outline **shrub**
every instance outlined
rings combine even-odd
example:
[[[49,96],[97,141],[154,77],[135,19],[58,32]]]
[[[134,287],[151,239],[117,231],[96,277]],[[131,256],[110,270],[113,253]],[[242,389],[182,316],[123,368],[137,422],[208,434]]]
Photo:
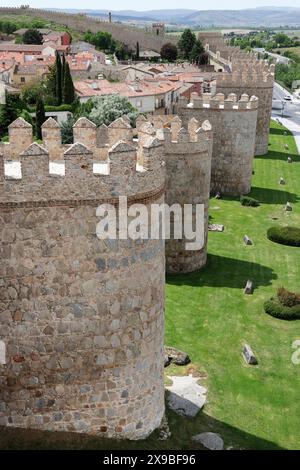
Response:
[[[73,118],[71,117],[69,117],[66,121],[61,124],[61,134],[62,144],[72,144],[73,142],[73,126],[75,122]]]
[[[287,320],[291,320],[300,319],[300,304],[295,305],[291,307],[288,307],[283,305],[279,302],[275,300],[272,299],[264,303],[264,309],[266,313],[276,318]]]
[[[295,246],[300,247],[300,228],[287,226],[285,227],[275,226],[268,229],[267,234],[268,239],[274,242],[285,245],[291,246]]]
[[[290,307],[297,306],[295,305],[300,305],[300,294],[294,293],[289,291],[283,287],[279,287],[277,291],[277,296],[279,301],[283,306]]]
[[[240,199],[241,205],[245,206],[258,207],[260,204],[258,200],[248,196],[241,196]]]
[[[73,106],[69,104],[64,104],[57,106],[49,105],[45,105],[45,111],[48,112],[57,112],[61,111],[72,112],[73,110]],[[28,108],[30,112],[34,112],[36,111],[36,107],[34,106],[29,106]]]

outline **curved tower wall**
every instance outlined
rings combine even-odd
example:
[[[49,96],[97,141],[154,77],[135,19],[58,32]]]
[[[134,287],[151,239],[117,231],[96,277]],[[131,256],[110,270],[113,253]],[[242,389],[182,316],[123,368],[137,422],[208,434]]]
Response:
[[[186,249],[187,238],[179,240],[173,238],[166,240],[166,270],[170,273],[185,273],[195,271],[202,268],[206,264],[207,256],[208,215],[210,188],[212,143],[211,139],[212,135],[210,123],[207,121],[201,125],[196,119],[191,119],[188,123],[186,128],[183,127],[177,116],[171,123],[171,130],[165,130],[166,192],[166,202],[170,207],[174,204],[179,204],[183,208],[184,204],[204,204],[204,218],[203,222],[204,232],[204,245],[202,249],[190,251]],[[193,210],[192,220],[194,230],[196,216]],[[171,235],[173,232],[173,225],[171,222]]]
[[[127,196],[129,205],[140,202],[149,205],[153,202],[160,203],[164,200],[165,177],[161,159],[163,144],[154,139],[148,141],[144,157],[145,168],[136,172],[137,149],[122,140],[108,150],[108,174],[94,174],[93,169],[97,128],[83,117],[75,124],[74,133],[76,141],[73,145],[53,147],[52,135],[57,134],[57,124],[50,118],[43,126],[44,144],[32,143],[32,127],[20,118],[10,126],[10,143],[0,145],[0,204],[1,238],[0,337],[5,349],[5,363],[0,362],[0,425],[46,430],[83,432],[107,437],[137,439],[145,437],[159,425],[164,414],[163,351],[164,319],[164,280],[165,266],[164,243],[160,240],[99,240],[96,235],[96,227],[99,221],[95,211],[101,203],[109,203],[117,207],[119,195]],[[21,168],[21,176],[12,178],[7,174],[11,159]],[[53,167],[53,162],[60,166],[60,171]]]
[[[186,99],[181,99],[179,105],[179,114],[185,126],[192,116],[202,123],[205,118],[211,123],[213,135],[212,167],[211,172],[211,193],[221,192],[222,194],[236,196],[248,193],[251,189],[251,185],[256,133],[257,111],[258,101],[256,97],[250,98],[244,94],[238,102],[237,96],[233,94],[225,98],[223,94],[219,94],[212,98],[210,96],[201,98],[197,94],[192,94],[192,100],[189,104]]]

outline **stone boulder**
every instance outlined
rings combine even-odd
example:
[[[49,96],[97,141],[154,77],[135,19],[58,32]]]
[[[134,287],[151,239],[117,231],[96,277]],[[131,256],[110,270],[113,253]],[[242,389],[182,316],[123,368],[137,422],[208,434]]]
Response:
[[[210,450],[223,450],[224,448],[224,444],[223,439],[219,436],[221,435],[211,432],[206,432],[199,434],[192,437],[192,441],[202,444],[205,447]]]
[[[252,365],[257,365],[258,363],[257,359],[253,352],[251,348],[248,344],[244,344],[242,354],[247,364]]]
[[[171,363],[182,366],[185,365],[189,364],[191,362],[189,357],[188,354],[172,347],[165,347],[165,367]],[[166,363],[166,357],[168,358],[169,362],[170,363]]]

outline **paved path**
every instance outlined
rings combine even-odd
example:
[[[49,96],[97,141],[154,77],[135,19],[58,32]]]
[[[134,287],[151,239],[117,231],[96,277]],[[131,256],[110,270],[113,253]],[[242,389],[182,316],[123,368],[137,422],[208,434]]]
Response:
[[[295,139],[299,154],[300,154],[300,125],[288,118],[274,117],[272,116],[273,119],[277,119],[278,120],[289,130],[293,133]]]
[[[272,118],[279,121],[288,129],[293,133],[295,139],[299,154],[300,154],[300,103],[298,103],[298,100],[293,100],[293,102],[286,102],[283,116],[281,116],[281,110],[276,109],[272,109]],[[274,97],[276,100],[283,99],[283,95],[290,95],[290,93],[281,86],[275,82],[274,91]]]

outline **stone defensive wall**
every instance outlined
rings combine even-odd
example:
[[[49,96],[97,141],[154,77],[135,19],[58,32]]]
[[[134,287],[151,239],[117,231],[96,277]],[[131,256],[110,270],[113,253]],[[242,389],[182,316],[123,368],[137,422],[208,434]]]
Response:
[[[272,107],[272,102],[274,82],[274,65],[268,66],[264,61],[255,61],[248,63],[238,60],[232,62],[233,72],[231,73],[216,74],[217,84],[217,93],[222,93],[226,95],[233,93],[240,97],[244,94],[252,95],[259,97],[255,151],[255,155],[262,155],[268,152],[269,131]]]
[[[204,218],[203,222],[204,232],[203,247],[199,250],[186,250],[187,239],[177,240],[173,238],[166,240],[166,271],[170,273],[186,273],[198,270],[205,266],[207,259],[208,217],[210,190],[212,155],[212,132],[210,123],[206,121],[201,124],[197,119],[193,118],[187,124],[187,128],[183,127],[180,119],[176,117],[170,122],[170,128],[164,129],[166,172],[166,201],[170,206],[175,203],[180,204],[182,208],[186,204],[204,204]],[[193,210],[192,221],[194,231],[196,227],[196,216]],[[173,227],[174,219],[171,219],[171,229],[173,234]]]
[[[249,95],[243,94],[239,100],[236,94],[230,94],[226,97],[222,94],[218,94],[212,98],[210,95],[200,97],[196,94],[192,94],[190,104],[186,98],[180,98],[178,106],[178,113],[184,126],[187,126],[188,121],[193,117],[200,121],[209,120],[212,127],[213,139],[212,164],[211,177],[211,191],[213,194],[217,192],[228,195],[236,196],[249,193],[251,187],[252,171],[255,146],[257,116],[258,108],[258,99],[255,95],[249,99]]]
[[[170,228],[171,238],[166,240],[166,272],[171,273],[186,273],[195,271],[202,268],[206,263],[207,257],[208,215],[210,191],[212,144],[212,132],[210,123],[206,121],[202,123],[193,118],[188,121],[186,127],[183,127],[181,119],[177,116],[152,116],[153,124],[148,122],[141,114],[137,121],[139,148],[143,147],[145,141],[156,135],[164,144],[164,156],[166,168],[166,187],[165,200],[169,207],[175,204],[181,205],[183,215],[184,204],[204,204],[204,215],[202,221],[204,229],[203,248],[195,250],[186,250],[187,238],[175,239],[174,234],[174,216],[173,212],[170,219]],[[196,228],[196,215],[193,211],[192,224]],[[143,166],[142,152],[140,152],[139,162]]]
[[[0,145],[0,213],[1,227],[0,304],[1,308],[0,425],[46,430],[83,432],[108,437],[137,439],[146,437],[159,425],[164,414],[163,351],[164,320],[165,249],[163,240],[98,239],[95,229],[100,220],[97,208],[102,202],[118,207],[118,195],[127,196],[129,207],[134,203],[163,203],[165,188],[165,167],[162,159],[164,143],[155,136],[148,138],[139,150],[143,166],[137,164],[137,145],[129,142],[129,130],[127,126],[117,132],[120,121],[111,126],[117,140],[102,140],[107,128],[98,129],[84,117],[74,125],[74,145],[61,145],[58,125],[50,118],[42,126],[43,144],[32,142],[32,127],[20,118],[9,126],[9,142]],[[107,161],[102,157],[107,145]]]
[[[255,148],[255,155],[265,155],[268,151],[269,131],[272,107],[272,102],[274,83],[275,65],[269,65],[267,61],[258,60],[256,52],[249,52],[246,53],[235,47],[228,46],[220,33],[203,32],[198,35],[199,39],[203,42],[212,62],[223,69],[223,72],[216,75],[217,79],[217,93],[221,93],[228,95],[233,93],[240,97],[245,94],[258,96],[259,100],[256,141]]]
[[[161,46],[166,42],[166,38],[154,35],[154,33],[127,26],[127,25],[101,20],[94,17],[89,17],[83,14],[74,14],[47,10],[30,8],[12,8],[0,7],[0,15],[24,15],[55,22],[71,29],[84,33],[89,30],[94,33],[99,31],[103,31],[111,33],[114,39],[125,43],[135,49],[138,41],[142,50],[152,49],[160,52]],[[169,42],[173,42],[171,35],[168,39]]]

